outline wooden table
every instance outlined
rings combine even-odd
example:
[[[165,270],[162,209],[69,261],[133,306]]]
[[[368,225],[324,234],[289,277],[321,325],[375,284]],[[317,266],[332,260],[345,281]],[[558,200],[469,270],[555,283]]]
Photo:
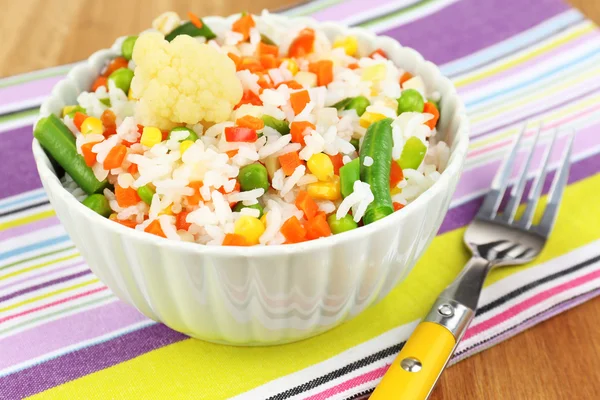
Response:
[[[599,397],[600,339],[598,324],[600,320],[600,297],[536,326],[505,342],[458,364],[445,372],[431,399],[436,400],[504,399],[525,400],[594,399]],[[114,38],[144,29],[155,16],[166,10],[174,10],[183,15],[191,8],[200,15],[225,15],[241,10],[257,12],[264,8],[276,9],[299,2],[294,0],[217,0],[203,2],[178,0],[135,1],[108,0],[0,0],[0,35],[2,42],[0,49],[0,77],[82,60],[87,57],[90,49],[110,47]],[[590,17],[600,23],[600,1],[584,0],[572,0],[573,4],[581,8]],[[118,13],[119,23],[112,22],[111,18]]]

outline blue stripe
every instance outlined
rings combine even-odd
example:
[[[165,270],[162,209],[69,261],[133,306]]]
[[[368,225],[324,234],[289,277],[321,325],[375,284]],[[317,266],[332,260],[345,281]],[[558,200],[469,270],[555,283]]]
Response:
[[[519,49],[532,44],[549,36],[553,33],[585,18],[576,10],[572,9],[546,21],[531,29],[495,45],[489,47],[470,55],[443,65],[440,69],[445,76],[455,76],[464,71],[480,65],[488,63],[497,58],[509,55]]]
[[[35,189],[32,193],[24,197],[20,197],[24,194],[23,193],[16,196],[18,198],[14,199],[9,198],[0,202],[0,210],[1,210],[15,206],[21,206],[26,205],[22,203],[45,198],[46,198],[46,194],[42,188],[39,189]]]
[[[590,58],[599,55],[600,55],[600,47],[581,56],[574,60],[568,60],[567,63],[550,70],[543,74],[523,82],[519,82],[507,88],[464,103],[466,107],[469,108],[473,107],[478,104],[482,103],[501,96],[505,96],[510,93],[519,90],[524,90],[535,83],[550,78],[583,62],[588,62],[596,65],[595,59]],[[534,93],[532,91],[528,94]]]
[[[11,250],[6,252],[0,253],[0,261],[7,259],[14,256],[33,251],[40,249],[47,246],[50,246],[67,241],[69,241],[69,237],[67,235],[63,235],[57,237],[25,246],[17,248]]]

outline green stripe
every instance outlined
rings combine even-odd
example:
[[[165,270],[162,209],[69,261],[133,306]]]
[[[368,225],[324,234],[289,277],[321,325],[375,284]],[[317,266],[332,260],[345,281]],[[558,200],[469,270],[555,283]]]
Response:
[[[43,253],[39,255],[21,260],[13,262],[4,266],[0,267],[0,271],[6,269],[10,268],[17,265],[42,258],[43,257],[52,255],[60,253],[69,250],[75,249],[75,245],[71,246],[49,252]]]
[[[53,67],[46,69],[29,73],[26,73],[3,79],[0,79],[0,88],[3,88],[20,84],[25,83],[36,80],[50,77],[62,75],[68,72],[73,66],[73,64],[63,65],[64,66]]]
[[[401,15],[430,4],[435,2],[433,0],[423,0],[412,5],[400,9],[392,14],[388,14],[384,16],[372,19],[358,24],[358,26],[368,28],[372,27],[377,24],[388,20],[393,19]]]
[[[0,330],[0,337],[12,331],[22,327],[34,324],[38,322],[51,319],[54,317],[84,308],[96,305],[110,299],[114,299],[116,297],[111,294],[100,298],[95,299],[64,309],[29,320],[13,326],[4,330]]]
[[[39,113],[39,109],[38,107],[30,109],[27,109],[23,111],[15,112],[4,115],[0,117],[0,124],[5,123],[16,120],[21,119],[28,117],[37,116]]]
[[[289,10],[286,14],[293,16],[305,16],[316,12],[337,4],[343,2],[343,0],[331,0],[327,1],[314,4],[309,3],[297,6],[302,10],[296,11],[295,9]]]

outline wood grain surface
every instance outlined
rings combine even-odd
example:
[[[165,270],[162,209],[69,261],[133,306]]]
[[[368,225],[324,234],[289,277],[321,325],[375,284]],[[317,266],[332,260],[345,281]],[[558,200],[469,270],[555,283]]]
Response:
[[[544,400],[592,400],[600,397],[600,297],[536,326],[503,343],[459,363],[446,371],[432,396],[431,400],[477,400],[481,399]],[[0,0],[0,77],[82,60],[88,56],[91,50],[108,47],[116,37],[137,32],[147,27],[154,16],[168,10],[174,10],[183,15],[190,9],[201,15],[224,15],[243,10],[258,12],[264,8],[275,9],[288,6],[301,1],[291,0],[214,0],[210,1],[152,0]],[[572,0],[573,4],[581,9],[593,20],[600,23],[600,0]]]

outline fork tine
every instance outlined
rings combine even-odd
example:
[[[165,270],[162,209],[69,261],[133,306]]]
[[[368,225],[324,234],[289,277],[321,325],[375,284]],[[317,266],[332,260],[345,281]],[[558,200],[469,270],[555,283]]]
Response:
[[[521,170],[521,175],[517,184],[513,186],[508,203],[502,215],[498,217],[501,222],[512,223],[523,193],[527,179],[527,173],[537,146],[537,145],[542,128],[540,124],[534,137],[531,149]]]
[[[482,205],[477,213],[477,217],[484,218],[494,218],[496,215],[501,201],[509,181],[515,159],[522,137],[523,137],[527,127],[527,122],[522,127],[521,131],[513,143],[512,147],[508,156],[504,161],[493,180],[490,190],[486,196]]]
[[[560,165],[557,169],[556,175],[553,181],[548,197],[548,201],[544,213],[540,222],[536,227],[536,231],[544,236],[548,236],[552,229],[557,216],[560,203],[563,193],[568,181],[570,163],[570,159],[574,137],[574,131],[569,134],[566,150],[564,152]]]
[[[556,127],[553,131],[550,143],[546,149],[540,164],[540,170],[535,179],[527,198],[527,205],[523,214],[517,223],[517,226],[524,229],[529,229],[531,226],[537,205],[542,191],[546,176],[550,157],[552,153],[556,139],[558,130]]]

